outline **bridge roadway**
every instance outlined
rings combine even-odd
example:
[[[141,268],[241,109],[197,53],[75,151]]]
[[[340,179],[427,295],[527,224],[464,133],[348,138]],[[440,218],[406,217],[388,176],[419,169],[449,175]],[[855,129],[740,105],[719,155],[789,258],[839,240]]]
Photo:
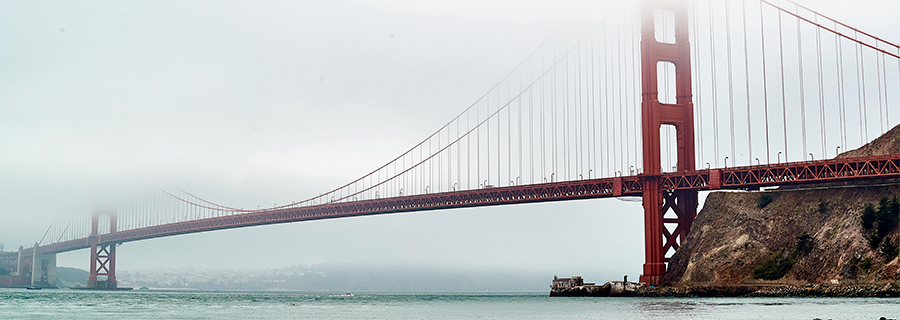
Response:
[[[248,213],[167,224],[99,235],[99,243],[118,243],[200,232],[262,225],[369,215],[444,209],[527,203],[642,195],[644,175],[629,176],[512,186],[408,196],[325,204],[276,210],[264,210]],[[797,162],[680,172],[663,173],[658,180],[663,190],[681,190],[752,189],[767,186],[790,185],[900,177],[900,154],[893,155]],[[58,253],[90,247],[89,237],[39,246],[39,253]]]

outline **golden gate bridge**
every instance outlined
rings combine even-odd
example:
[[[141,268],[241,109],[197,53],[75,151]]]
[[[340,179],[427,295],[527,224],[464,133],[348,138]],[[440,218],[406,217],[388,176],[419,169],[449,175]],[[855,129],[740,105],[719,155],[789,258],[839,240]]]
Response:
[[[133,206],[95,212],[93,216],[52,227],[35,246],[0,255],[0,265],[34,286],[53,284],[56,253],[90,249],[90,288],[116,288],[116,246],[125,242],[216,230],[302,221],[444,209],[641,195],[644,209],[645,261],[640,281],[657,286],[666,272],[666,264],[688,235],[697,212],[699,191],[850,181],[861,182],[900,176],[900,150],[855,158],[844,153],[891,129],[898,121],[900,98],[900,46],[791,1],[745,0],[705,1],[645,0],[627,12],[610,12],[603,23],[585,28],[562,27],[499,82],[442,127],[399,156],[353,181],[305,200],[268,208],[244,209],[220,204],[184,191],[159,190]]]

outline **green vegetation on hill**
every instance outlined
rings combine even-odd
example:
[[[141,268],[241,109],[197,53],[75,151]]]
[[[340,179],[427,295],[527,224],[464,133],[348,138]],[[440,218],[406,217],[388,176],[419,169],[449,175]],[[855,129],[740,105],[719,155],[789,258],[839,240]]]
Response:
[[[898,255],[898,245],[896,239],[886,237],[889,233],[895,229],[900,221],[900,198],[895,196],[890,198],[886,196],[880,199],[877,210],[872,203],[866,205],[860,216],[861,226],[868,231],[867,239],[870,245],[873,249],[878,248],[887,263],[892,260]]]
[[[810,253],[814,247],[813,237],[805,232],[798,237],[791,254],[782,253],[778,253],[769,258],[753,269],[753,276],[755,279],[774,280],[782,278],[793,266],[800,258]]]
[[[758,204],[759,208],[763,208],[770,204],[772,202],[772,198],[771,196],[767,194],[764,194],[760,196],[758,200]]]

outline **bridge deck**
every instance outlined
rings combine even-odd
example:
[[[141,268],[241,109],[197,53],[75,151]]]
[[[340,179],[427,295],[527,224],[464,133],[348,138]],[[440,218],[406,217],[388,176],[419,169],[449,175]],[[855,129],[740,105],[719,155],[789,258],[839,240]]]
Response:
[[[263,210],[250,213],[174,223],[99,235],[100,243],[119,243],[191,233],[281,223],[405,212],[527,203],[628,196],[641,196],[646,175],[628,176],[490,188],[325,204],[277,210]],[[894,155],[824,160],[667,173],[658,177],[663,190],[689,189],[698,190],[725,189],[748,189],[766,186],[789,185],[856,180],[889,177],[900,177],[900,153]],[[43,253],[56,253],[89,248],[88,237],[41,246],[39,251]]]

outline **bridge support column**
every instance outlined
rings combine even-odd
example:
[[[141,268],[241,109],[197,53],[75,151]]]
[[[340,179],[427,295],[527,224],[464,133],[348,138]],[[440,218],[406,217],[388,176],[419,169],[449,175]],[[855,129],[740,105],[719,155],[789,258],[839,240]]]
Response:
[[[686,237],[696,214],[697,192],[684,190],[664,190],[660,183],[662,171],[660,131],[663,125],[672,125],[676,131],[677,157],[677,171],[695,170],[694,147],[694,131],[688,19],[688,0],[642,0],[641,50],[642,70],[642,133],[644,168],[643,180],[643,199],[645,230],[645,262],[640,281],[653,286],[661,284],[666,271],[667,254],[673,250],[677,250]],[[675,68],[675,101],[660,102],[658,86],[659,81],[658,66],[660,62],[672,63]],[[656,39],[657,18],[664,12],[670,12],[674,18],[674,42],[661,42]],[[670,230],[666,225],[675,225]],[[658,22],[666,23],[664,18]]]
[[[48,287],[56,285],[56,254],[52,253],[44,254],[39,253],[39,248],[38,243],[35,243],[32,256],[31,286],[38,287]]]
[[[99,213],[95,212],[92,218],[92,232],[88,239],[91,248],[90,267],[90,272],[87,287],[91,289],[117,289],[117,283],[115,269],[116,243],[102,243],[102,235],[98,234],[100,215],[104,214],[108,215],[110,224],[109,233],[116,233],[116,213]]]
[[[11,275],[16,276],[20,276],[23,268],[23,255],[24,247],[20,245],[19,249],[18,250],[18,257],[15,272]]]

